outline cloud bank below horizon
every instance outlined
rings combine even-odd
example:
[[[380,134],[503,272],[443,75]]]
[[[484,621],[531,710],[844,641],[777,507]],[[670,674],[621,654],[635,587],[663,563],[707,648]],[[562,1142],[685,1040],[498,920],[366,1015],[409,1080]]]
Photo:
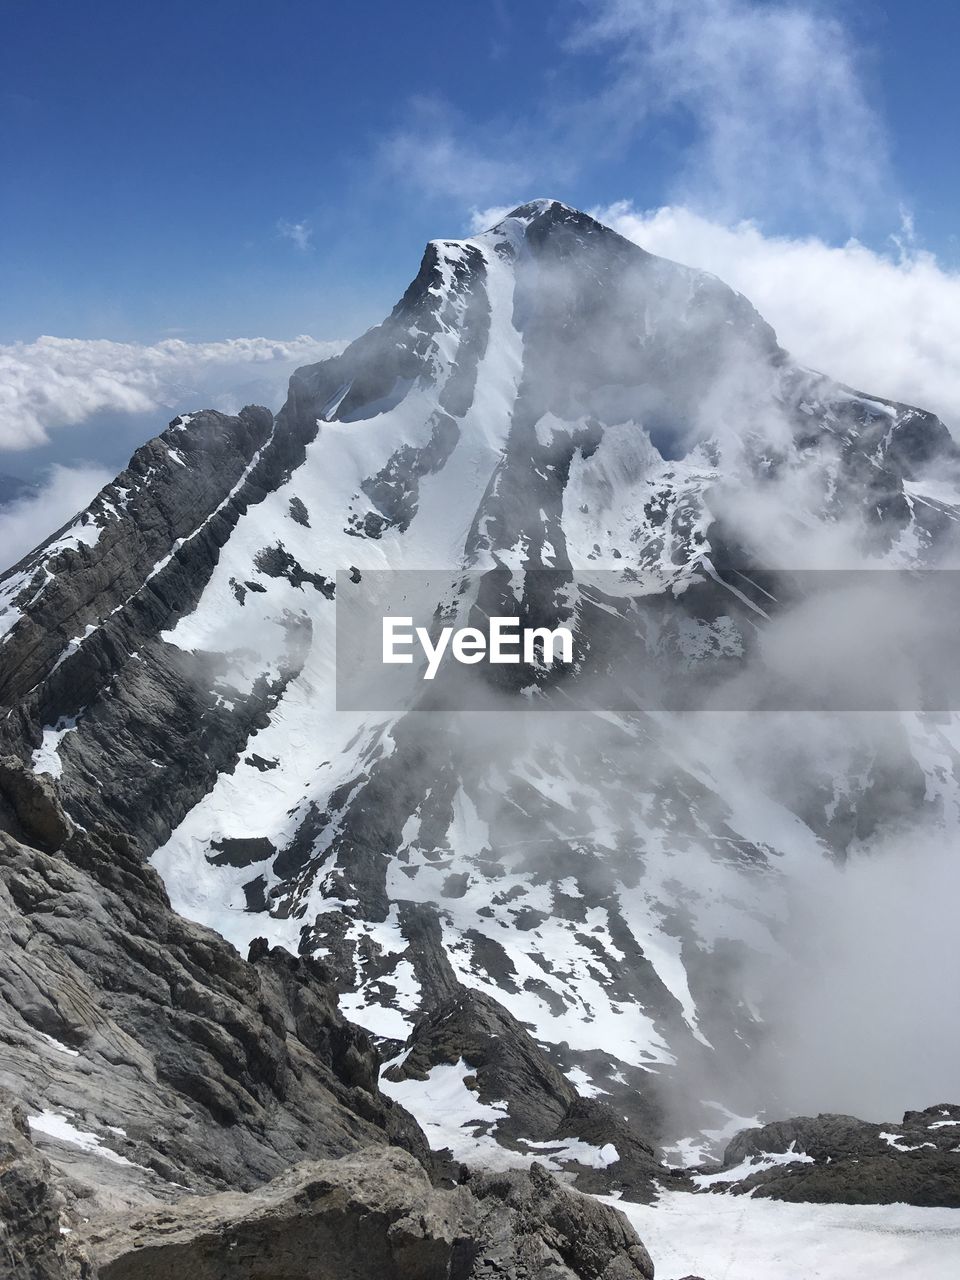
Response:
[[[137,415],[161,409],[216,407],[228,412],[237,409],[236,390],[244,383],[282,400],[288,377],[295,367],[337,354],[345,345],[304,336],[282,341],[261,337],[194,343],[172,338],[153,345],[116,342],[104,339],[79,339],[42,336],[34,341],[0,345],[0,451],[19,451],[48,443],[52,432],[77,425],[97,413],[110,412]]]

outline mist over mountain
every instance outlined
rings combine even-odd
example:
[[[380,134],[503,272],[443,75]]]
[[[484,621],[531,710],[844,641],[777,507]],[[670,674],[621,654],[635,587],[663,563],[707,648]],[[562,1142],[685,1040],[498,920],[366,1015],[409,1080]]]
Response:
[[[650,254],[590,217],[555,200],[533,200],[468,240],[434,240],[392,314],[339,353],[294,372],[283,409],[196,410],[174,419],[77,516],[0,578],[0,828],[7,920],[18,949],[0,984],[0,1081],[22,1106],[57,1178],[110,1181],[84,1198],[68,1186],[66,1220],[106,1276],[134,1274],[120,1210],[143,1213],[239,1188],[286,1204],[292,1163],[350,1156],[350,1187],[409,1206],[429,1174],[438,1222],[455,1195],[460,1236],[478,1241],[549,1237],[545,1168],[579,1190],[647,1204],[662,1188],[831,1204],[960,1205],[955,903],[960,740],[949,697],[930,704],[911,682],[951,668],[957,608],[946,584],[917,598],[910,584],[957,568],[960,449],[935,414],[850,388],[797,364],[750,302],[714,276]],[[398,706],[340,710],[337,675],[359,659],[336,617],[387,573],[437,621],[474,624],[500,611],[572,629],[579,659],[563,674],[471,670],[469,701],[439,703],[414,682]],[[610,1271],[571,1256],[552,1275],[649,1275],[648,1257],[607,1208],[573,1198]],[[690,700],[681,714],[644,698],[653,658],[668,651]],[[146,1232],[160,1258],[171,1246],[158,1217]],[[391,1255],[381,1274],[422,1275]],[[448,1275],[489,1274],[447,1257]],[[194,1243],[204,1225],[178,1219]],[[891,710],[878,689],[904,695]]]

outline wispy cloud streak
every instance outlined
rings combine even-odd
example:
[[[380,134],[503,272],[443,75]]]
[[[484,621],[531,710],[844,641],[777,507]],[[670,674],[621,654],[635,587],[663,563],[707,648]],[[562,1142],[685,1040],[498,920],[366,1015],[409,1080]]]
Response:
[[[869,100],[854,43],[843,24],[821,6],[804,3],[761,3],[757,0],[598,0],[573,40],[575,48],[605,52],[612,59],[610,84],[593,105],[599,117],[628,137],[654,119],[676,113],[690,125],[693,140],[678,158],[677,197],[724,218],[802,213],[816,226],[837,218],[855,226],[884,189],[888,174],[884,129]]]

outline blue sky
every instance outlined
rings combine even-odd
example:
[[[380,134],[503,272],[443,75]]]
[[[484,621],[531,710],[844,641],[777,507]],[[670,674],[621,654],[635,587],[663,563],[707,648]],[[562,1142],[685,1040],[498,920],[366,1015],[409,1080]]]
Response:
[[[794,5],[815,39],[795,100],[770,108],[795,65],[743,65],[743,31],[762,48],[789,29],[767,21],[786,7],[745,0],[649,0],[663,21],[635,29],[640,0],[517,0],[483,4],[208,0],[151,5],[112,1],[0,0],[0,167],[3,195],[0,229],[0,342],[30,341],[40,334],[153,343],[170,335],[201,342],[233,335],[348,337],[380,318],[409,281],[427,238],[463,233],[473,210],[546,193],[587,208],[627,199],[642,210],[678,200],[722,220],[756,217],[766,231],[842,242],[851,232],[881,250],[908,208],[920,241],[954,266],[960,132],[955,77],[960,8],[937,0]],[[678,74],[711,14],[735,40],[694,49],[694,83],[673,94]],[[703,137],[738,116],[737,144],[715,138],[707,155]],[[698,79],[729,74],[742,80],[735,99]],[[584,27],[600,15],[615,30],[585,37]],[[751,129],[759,130],[757,173],[751,169]],[[797,102],[817,104],[823,94],[819,121]],[[827,89],[817,68],[826,55]]]

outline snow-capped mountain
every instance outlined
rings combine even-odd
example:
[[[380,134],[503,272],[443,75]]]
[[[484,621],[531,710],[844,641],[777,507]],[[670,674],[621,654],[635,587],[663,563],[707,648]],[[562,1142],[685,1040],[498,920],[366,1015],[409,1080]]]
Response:
[[[572,1169],[583,1187],[646,1194],[665,1143],[672,1163],[696,1163],[778,1099],[758,1094],[755,1061],[781,1051],[761,974],[790,960],[784,932],[795,884],[906,820],[956,829],[959,738],[951,721],[904,713],[891,724],[794,733],[778,767],[769,756],[785,725],[611,708],[524,714],[529,691],[497,685],[488,711],[426,711],[415,699],[385,713],[337,710],[336,619],[338,596],[383,571],[428,571],[440,581],[435,602],[467,619],[488,590],[522,596],[535,571],[552,571],[546,614],[567,617],[588,648],[641,602],[686,601],[673,638],[695,656],[738,653],[776,612],[746,570],[913,569],[947,564],[960,515],[957,446],[933,414],[869,397],[796,365],[749,302],[712,276],[651,256],[584,214],[549,199],[521,206],[485,234],[429,244],[417,275],[388,318],[335,357],[296,372],[283,410],[186,414],[145,447],[80,516],[0,580],[0,746],[50,779],[67,815],[81,829],[123,833],[160,874],[176,911],[221,933],[244,953],[256,938],[323,961],[336,980],[343,1014],[379,1039],[387,1064],[381,1086],[459,1159]],[[591,680],[624,681],[631,671],[592,668]]]

